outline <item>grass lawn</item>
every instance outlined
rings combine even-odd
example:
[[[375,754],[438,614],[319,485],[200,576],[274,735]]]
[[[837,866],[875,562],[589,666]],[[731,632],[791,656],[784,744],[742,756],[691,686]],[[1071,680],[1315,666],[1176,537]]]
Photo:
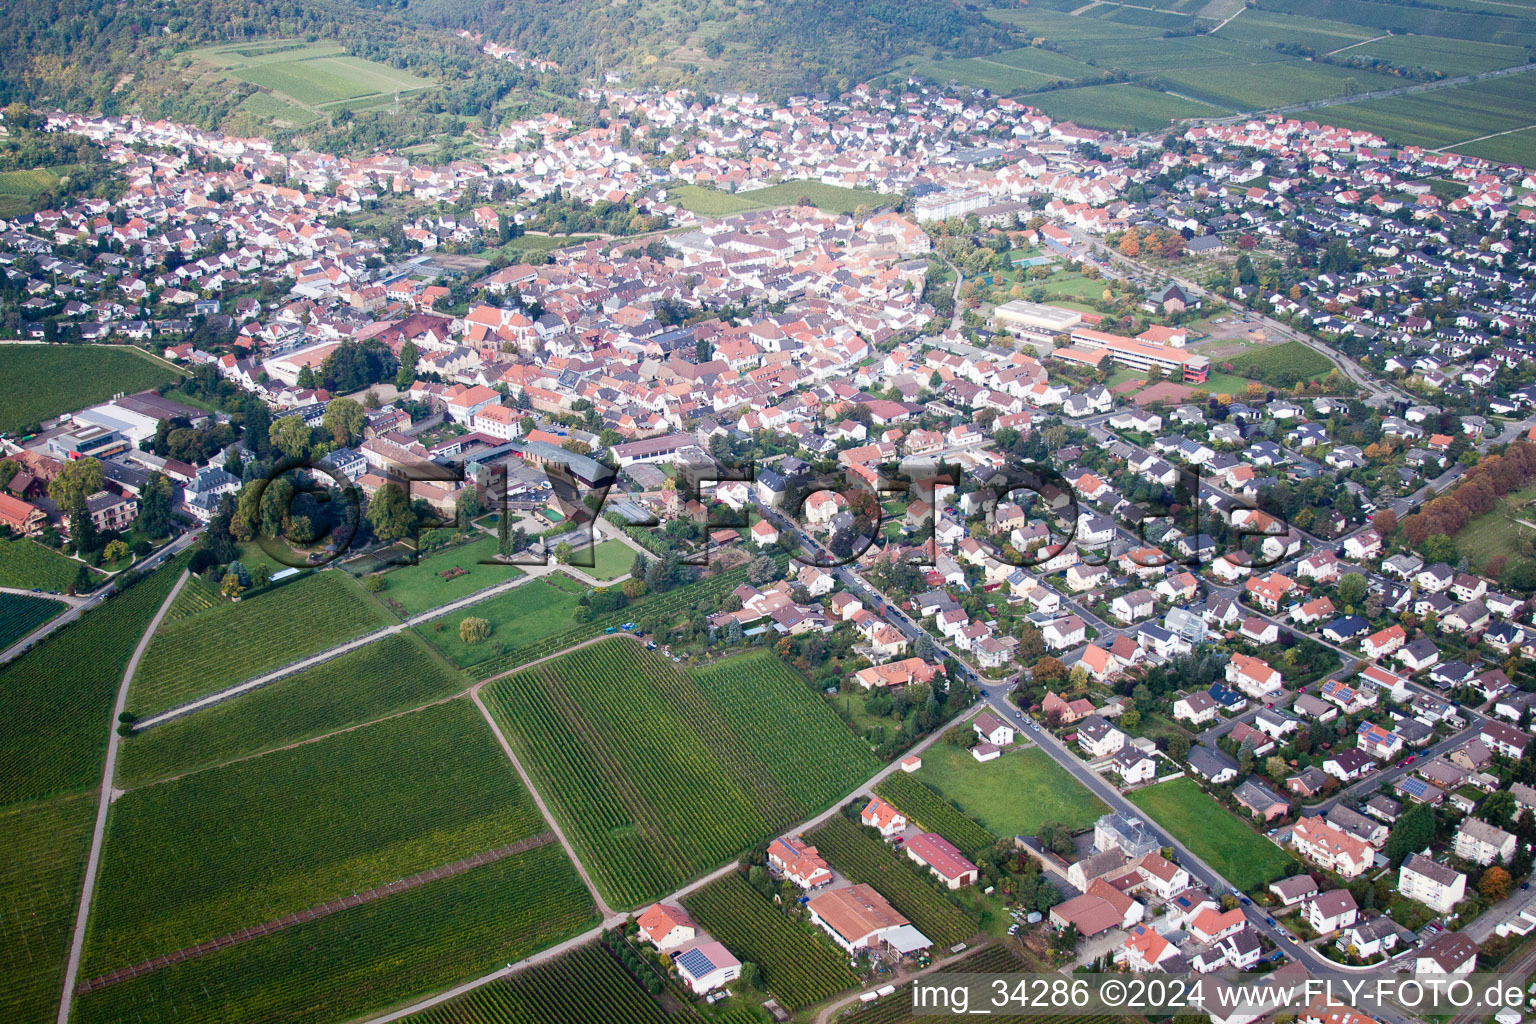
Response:
[[[574,561],[570,564],[597,579],[610,580],[628,573],[633,562],[635,551],[617,538],[597,544],[591,551],[595,566],[583,566]]]
[[[1290,873],[1296,864],[1291,857],[1224,808],[1192,779],[1185,777],[1131,792],[1127,797],[1214,869],[1242,890],[1249,891]]]
[[[410,616],[438,607],[504,581],[523,575],[522,570],[510,565],[478,564],[494,557],[498,549],[497,537],[483,536],[470,543],[428,555],[415,564],[392,569],[382,576],[387,586],[378,595],[392,606]],[[466,571],[449,579],[439,574],[451,572],[457,568]]]
[[[468,667],[517,647],[524,646],[571,625],[578,598],[542,580],[534,580],[503,593],[418,627],[418,632],[459,667]],[[466,644],[459,638],[458,623],[465,617],[483,617],[491,624],[490,640],[479,644]]]
[[[121,392],[131,393],[156,387],[176,379],[180,371],[154,361],[140,350],[125,346],[47,345],[9,345],[0,347],[0,392],[8,396],[0,410],[0,432],[14,432],[66,412],[72,412],[103,401]]]
[[[999,836],[1035,834],[1044,823],[1062,823],[1074,829],[1088,827],[1109,809],[1037,747],[1024,747],[1006,751],[999,759],[985,764],[978,762],[965,750],[938,742],[923,753],[923,765],[915,776],[940,791],[946,798],[958,804],[965,813]]]
[[[0,649],[6,648],[64,611],[67,607],[61,602],[43,598],[0,593]]]
[[[30,539],[14,537],[0,540],[0,586],[62,592],[76,579],[80,563]]]

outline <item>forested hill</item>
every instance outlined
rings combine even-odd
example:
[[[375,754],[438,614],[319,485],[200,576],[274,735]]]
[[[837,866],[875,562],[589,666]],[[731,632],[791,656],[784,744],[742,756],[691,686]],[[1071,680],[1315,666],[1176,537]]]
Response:
[[[708,89],[749,89],[772,93],[839,89],[885,71],[902,58],[974,54],[1009,46],[1007,30],[983,17],[976,5],[949,0],[628,0],[494,0],[490,4],[460,0],[393,0],[433,25],[482,31],[487,38],[560,63],[567,69],[588,75],[598,70],[626,70],[629,78],[666,84],[689,84]]]

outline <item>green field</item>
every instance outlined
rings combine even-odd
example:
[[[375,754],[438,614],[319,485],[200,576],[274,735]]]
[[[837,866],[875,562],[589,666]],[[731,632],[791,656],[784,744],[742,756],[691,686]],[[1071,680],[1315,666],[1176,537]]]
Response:
[[[591,549],[591,557],[595,564],[590,567],[578,565],[576,558],[570,563],[594,578],[605,581],[614,579],[619,576],[628,574],[634,561],[635,551],[621,540],[608,540],[600,543]]]
[[[1430,36],[1404,36],[1377,40],[1350,49],[1347,54],[1376,58],[1407,67],[1420,67],[1453,75],[1474,74],[1494,69],[1522,65],[1529,59],[1525,48],[1501,44],[1449,39]]]
[[[900,811],[913,823],[926,830],[939,834],[971,857],[995,844],[998,837],[970,818],[928,786],[906,772],[897,771],[881,781],[875,791]]]
[[[64,611],[66,607],[63,603],[49,599],[0,593],[0,650],[7,648]]]
[[[1237,375],[1269,384],[1288,387],[1302,381],[1325,378],[1336,366],[1323,354],[1298,341],[1293,340],[1265,346],[1251,348],[1229,359],[1219,360],[1218,363],[1230,363]],[[1216,390],[1207,380],[1207,390]]]
[[[540,833],[545,823],[476,707],[460,699],[319,740],[128,792],[113,804],[85,968],[91,975],[119,968]]]
[[[394,635],[235,698],[132,735],[121,747],[117,767],[117,786],[130,788],[373,720],[462,691],[468,683],[464,676],[448,666],[414,636]]]
[[[323,1024],[353,1019],[461,983],[583,931],[598,922],[589,897],[559,845],[551,843],[512,857],[91,992],[77,999],[74,1021],[85,1024]]]
[[[1464,84],[1415,95],[1373,100],[1328,108],[1317,113],[1317,119],[1341,127],[1369,130],[1396,144],[1423,146],[1536,167],[1536,135],[1523,130],[1536,123],[1536,94],[1530,73]]]
[[[1035,835],[1043,824],[1058,822],[1075,830],[1090,827],[1108,808],[1041,750],[1035,747],[1007,750],[996,761],[979,764],[968,751],[939,742],[924,752],[922,765],[915,777],[958,805],[969,816],[998,836]]]
[[[569,1024],[580,1021],[621,1021],[630,1024],[668,1024],[673,1016],[645,991],[601,943],[589,943],[563,955],[477,989],[447,1003],[407,1018],[405,1024]]]
[[[830,864],[851,881],[872,885],[937,946],[945,947],[970,938],[978,931],[978,924],[949,897],[939,890],[932,879],[918,874],[919,869],[902,853],[882,842],[877,834],[854,823],[839,813],[807,835],[807,839]]]
[[[1134,84],[1116,84],[1059,90],[1031,98],[1031,103],[1057,120],[1068,120],[1092,126],[1148,131],[1168,127],[1172,121],[1184,118],[1220,117],[1229,112],[1209,104],[1185,99]]]
[[[732,659],[692,677],[626,639],[614,638],[490,684],[482,696],[610,904],[629,907],[663,894],[844,796],[878,766],[874,757],[807,685],[766,652]]]
[[[789,1011],[815,1004],[858,983],[838,949],[797,926],[738,874],[734,872],[685,898],[684,906],[698,923],[743,961],[757,963],[769,992]]]
[[[499,545],[495,536],[485,536],[469,543],[423,557],[415,564],[392,569],[383,575],[386,586],[380,597],[408,617],[457,600],[491,586],[523,575],[522,570],[510,565],[480,564],[496,555]],[[451,579],[445,579],[441,574],[457,569],[465,571]]]
[[[1265,47],[1287,42],[1311,48],[1323,54],[1361,42],[1380,33],[1349,24],[1249,8],[1223,26],[1217,34],[1219,38],[1239,40]]]
[[[9,1022],[41,1022],[56,1018],[65,960],[94,816],[94,794],[77,794],[0,812],[0,833],[6,840],[0,847],[0,947],[8,952],[7,984],[0,989],[0,1017]]]
[[[703,603],[719,602],[746,579],[746,565],[740,566],[672,588],[659,594],[649,594],[617,610],[595,615],[584,623],[571,622],[565,627],[529,639],[520,630],[513,639],[498,643],[494,636],[487,646],[496,649],[506,645],[507,651],[474,664],[474,674],[482,680],[502,674],[538,658],[554,654],[617,629],[627,621],[655,620],[657,637],[662,639],[669,629]],[[578,597],[588,589],[572,577],[557,572],[540,581],[570,596]]]
[[[153,360],[139,350],[124,346],[0,345],[0,392],[7,396],[0,414],[0,432],[14,432],[67,412],[71,412],[108,400],[120,392],[134,392],[152,388],[177,379],[179,371]]]
[[[1285,852],[1252,829],[1201,789],[1193,779],[1185,777],[1133,791],[1127,797],[1215,870],[1242,890],[1249,891],[1293,872],[1296,862]]]
[[[212,77],[249,83],[261,89],[264,99],[243,101],[241,107],[254,115],[276,117],[299,124],[314,119],[314,110],[333,105],[354,109],[372,104],[392,103],[396,94],[411,94],[433,86],[434,81],[378,62],[345,55],[343,45],[332,42],[305,43],[293,40],[271,40],[261,44],[240,43],[203,48],[188,53],[197,63],[193,70]]]
[[[180,559],[56,631],[43,643],[0,668],[0,697],[8,711],[0,720],[0,806],[98,785],[115,696],[131,653],[174,583],[186,559]]]
[[[9,218],[36,211],[42,207],[44,194],[53,189],[59,182],[61,175],[69,174],[72,168],[67,165],[0,172],[0,217]]]
[[[256,92],[246,97],[236,109],[241,112],[249,114],[265,122],[287,123],[299,126],[309,124],[319,119],[321,115],[311,109],[277,97],[270,93]]]
[[[698,185],[668,186],[668,199],[698,214],[708,216],[723,216],[750,210],[799,205],[802,198],[807,198],[820,210],[837,213],[853,213],[860,205],[874,209],[890,203],[894,197],[871,191],[824,184],[816,181],[796,180],[742,193],[733,194]]]
[[[31,539],[12,537],[0,539],[0,586],[48,591],[62,593],[75,581],[81,563]],[[92,572],[99,580],[102,575],[92,568]]]
[[[141,716],[162,711],[278,668],[388,624],[388,614],[364,594],[359,584],[342,572],[322,571],[285,583],[237,603],[225,602],[188,618],[163,622],[141,663],[130,690],[128,709]]]
[[[533,579],[508,591],[416,627],[419,633],[458,666],[467,667],[535,642],[570,625],[577,605],[577,596],[561,590],[544,579]],[[490,640],[477,644],[465,644],[459,636],[458,623],[466,617],[484,618],[491,624]]]

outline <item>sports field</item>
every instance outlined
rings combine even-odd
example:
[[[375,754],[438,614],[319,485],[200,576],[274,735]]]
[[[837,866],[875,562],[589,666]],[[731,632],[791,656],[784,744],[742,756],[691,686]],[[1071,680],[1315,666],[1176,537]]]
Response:
[[[915,777],[928,784],[997,836],[1035,835],[1044,823],[1064,824],[1074,829],[1087,828],[1108,810],[1103,803],[1036,746],[1005,751],[997,760],[980,764],[966,750],[939,742],[923,753],[923,764]]]
[[[7,395],[0,407],[0,432],[14,432],[66,412],[72,412],[109,399],[115,394],[150,389],[179,378],[180,372],[151,358],[140,351],[126,346],[64,345],[0,345],[0,393]]]
[[[591,549],[591,556],[595,566],[577,566],[581,570],[599,580],[610,580],[628,573],[634,560],[635,550],[620,540],[610,540],[599,543]],[[571,564],[576,565],[577,561],[574,557]]]
[[[1185,777],[1133,791],[1127,797],[1214,869],[1244,891],[1251,891],[1275,879],[1292,873],[1296,866],[1294,859],[1219,804],[1192,779]]]
[[[631,640],[614,638],[490,684],[482,696],[606,897],[615,906],[632,906],[664,893],[842,797],[878,766],[878,762],[807,684],[766,651],[731,659],[692,676],[646,652]]]
[[[247,98],[240,107],[253,114],[303,124],[333,105],[352,109],[392,103],[397,95],[408,96],[433,86],[433,81],[382,63],[346,55],[341,43],[323,41],[267,40],[223,45],[188,51],[195,62],[191,73],[249,83],[261,89],[262,99]]]
[[[113,803],[85,970],[98,974],[135,963],[541,833],[545,822],[473,703],[461,699],[304,744],[130,791]]]
[[[789,181],[759,189],[733,194],[697,185],[668,186],[669,199],[696,213],[707,216],[723,216],[750,210],[799,205],[802,198],[810,200],[810,205],[833,213],[852,213],[860,206],[867,206],[872,210],[892,202],[894,197],[871,191],[824,184],[816,181]]]

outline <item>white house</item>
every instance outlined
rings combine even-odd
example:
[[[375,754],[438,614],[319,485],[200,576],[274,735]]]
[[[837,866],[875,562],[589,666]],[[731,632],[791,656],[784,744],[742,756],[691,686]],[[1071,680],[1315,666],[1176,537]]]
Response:
[[[719,942],[706,942],[688,949],[676,956],[674,963],[680,975],[696,995],[703,995],[739,978],[741,974],[741,962]]]

